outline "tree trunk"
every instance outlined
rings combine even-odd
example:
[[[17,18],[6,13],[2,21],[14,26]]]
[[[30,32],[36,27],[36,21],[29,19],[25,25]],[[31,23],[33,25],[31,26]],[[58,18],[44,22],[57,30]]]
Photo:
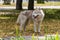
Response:
[[[45,1],[48,2],[48,0]]]
[[[16,3],[16,9],[18,10],[22,10],[22,0],[17,0]]]
[[[28,5],[28,10],[34,10],[34,0],[29,0]]]

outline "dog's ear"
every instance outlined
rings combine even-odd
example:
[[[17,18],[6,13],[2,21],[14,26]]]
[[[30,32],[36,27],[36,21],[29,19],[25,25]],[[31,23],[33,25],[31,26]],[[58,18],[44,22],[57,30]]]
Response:
[[[38,9],[36,6],[36,11]]]
[[[37,7],[36,8],[37,10]]]
[[[39,11],[41,9],[39,6]]]
[[[43,9],[39,7],[39,10],[41,10]]]

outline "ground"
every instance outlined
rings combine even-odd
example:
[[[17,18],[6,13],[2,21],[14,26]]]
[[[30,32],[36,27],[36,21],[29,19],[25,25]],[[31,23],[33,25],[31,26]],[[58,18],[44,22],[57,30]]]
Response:
[[[10,20],[8,19],[0,19],[0,37],[13,36],[17,35],[16,34],[15,29],[15,27],[19,27],[20,26],[16,26],[15,21],[16,23],[16,19],[12,18]],[[59,29],[60,31],[60,20],[57,20],[53,19],[49,20],[47,19],[46,21],[45,19],[41,25],[41,35],[43,35],[47,33],[49,34],[51,34],[49,33],[54,34],[58,31],[60,33]],[[27,26],[26,31],[23,35],[32,35],[33,33],[33,24],[31,22],[31,24]]]

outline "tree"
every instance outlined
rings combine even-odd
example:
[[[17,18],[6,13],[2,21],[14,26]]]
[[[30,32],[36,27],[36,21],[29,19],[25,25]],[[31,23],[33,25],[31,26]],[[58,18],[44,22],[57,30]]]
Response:
[[[45,1],[48,2],[48,0]]]
[[[34,0],[29,0],[28,5],[28,10],[34,10]]]
[[[18,10],[22,10],[22,0],[17,0],[16,3],[16,9]]]

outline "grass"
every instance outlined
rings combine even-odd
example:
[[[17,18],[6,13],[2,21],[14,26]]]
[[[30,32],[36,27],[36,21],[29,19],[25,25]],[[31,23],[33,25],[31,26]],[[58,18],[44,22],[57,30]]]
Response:
[[[60,6],[60,2],[46,2],[43,4],[39,4],[35,3],[34,6]],[[6,5],[0,4],[1,7],[4,7],[9,6],[7,7],[11,6],[15,6],[17,5],[13,3],[10,5]],[[27,4],[26,2],[21,5],[23,6],[28,6],[28,2]]]
[[[35,3],[34,6],[60,6],[60,2],[46,2],[43,4],[39,4]],[[28,6],[28,3],[23,3],[23,6]]]
[[[18,13],[22,10],[0,10],[0,12],[11,12]]]
[[[60,6],[60,2],[45,2],[45,4],[35,4],[35,6]]]
[[[13,3],[10,5],[6,5],[0,4],[0,7],[4,7],[9,6],[7,7],[11,6],[15,6],[17,5]]]
[[[10,19],[10,17],[0,17],[0,19]]]
[[[32,36],[31,40],[59,40],[60,38],[59,33],[58,35],[58,31],[54,36],[52,35],[48,36],[46,35],[42,38],[39,36],[34,36],[34,34],[32,34],[31,38]],[[22,36],[17,37],[19,36],[15,37],[11,37],[10,40],[24,40],[26,39]],[[0,40],[4,39],[2,38],[0,38]],[[30,40],[30,38],[28,39]]]

